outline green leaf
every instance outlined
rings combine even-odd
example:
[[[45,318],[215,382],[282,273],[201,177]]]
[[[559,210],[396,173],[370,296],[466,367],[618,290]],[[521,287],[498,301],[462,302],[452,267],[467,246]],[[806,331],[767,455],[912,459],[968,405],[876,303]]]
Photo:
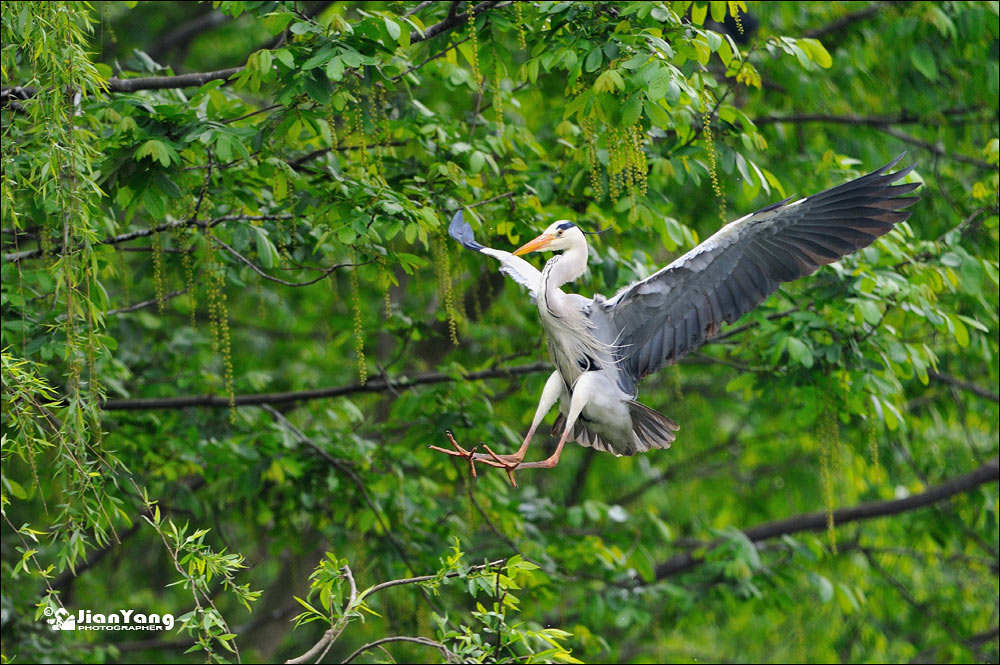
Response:
[[[709,2],[712,20],[717,23],[724,23],[727,11],[727,2],[724,0],[713,0]]]
[[[402,32],[398,23],[387,17],[383,17],[384,24],[391,38],[395,41],[399,41]]]
[[[625,102],[622,112],[621,126],[625,127],[629,127],[637,122],[642,112],[643,104],[642,96],[638,93],[633,93]]]
[[[334,57],[326,64],[325,72],[328,78],[333,81],[339,81],[342,79],[345,69],[343,60],[339,57]]]
[[[809,346],[798,338],[792,337],[788,337],[787,342],[787,349],[789,353],[789,357],[796,362],[808,368],[812,368],[814,360],[812,352]]]
[[[321,66],[330,60],[336,54],[333,45],[327,44],[322,47],[318,50],[308,59],[302,64],[301,69],[308,70]]]
[[[938,71],[935,58],[932,51],[926,48],[913,48],[909,54],[911,63],[924,77],[931,81],[936,81],[938,77]]]
[[[811,60],[822,68],[830,68],[833,63],[832,57],[824,46],[819,40],[811,38],[802,38],[796,42],[808,55]]]
[[[589,73],[595,71],[600,68],[600,66],[603,60],[603,51],[599,48],[593,48],[588,54],[584,63],[584,70]]]
[[[699,26],[703,25],[708,14],[708,4],[704,2],[695,2],[691,8],[691,20],[693,24]]]

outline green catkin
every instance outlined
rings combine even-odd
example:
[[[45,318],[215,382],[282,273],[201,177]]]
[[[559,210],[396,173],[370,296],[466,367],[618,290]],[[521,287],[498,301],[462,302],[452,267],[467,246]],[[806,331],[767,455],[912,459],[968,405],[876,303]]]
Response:
[[[587,157],[590,182],[594,199],[599,202],[604,196],[603,180],[600,161],[599,161],[597,149],[597,136],[594,127],[594,121],[590,118],[585,118],[582,122],[581,126],[587,147]]]
[[[631,164],[633,172],[633,179],[637,187],[637,195],[644,197],[647,195],[648,166],[645,154],[642,148],[644,137],[644,133],[639,124],[634,124],[629,129],[631,140],[630,144],[631,150]]]
[[[470,5],[467,15],[468,19],[468,28],[470,33],[472,74],[478,90],[482,92],[483,82],[479,64],[478,36],[475,24],[475,7]]]
[[[356,80],[352,79],[351,90],[355,100],[352,106],[353,133],[358,143],[358,151],[360,154],[361,172],[362,180],[366,177],[368,172],[367,151],[367,142],[364,129],[363,112],[363,100],[359,86]]]
[[[390,319],[392,315],[391,286],[391,281],[386,266],[386,260],[384,256],[379,256],[376,262],[378,273],[378,280],[380,285],[383,290],[384,312],[386,320]]]
[[[228,318],[227,296],[225,289],[226,272],[224,264],[219,260],[214,248],[214,237],[209,229],[207,232],[210,248],[208,264],[209,303],[210,325],[212,329],[212,347],[214,352],[222,355],[224,391],[228,398],[230,412],[229,421],[235,425],[236,420],[234,378],[232,359],[231,336]]]
[[[368,95],[369,107],[369,116],[371,120],[374,132],[373,138],[375,162],[374,162],[376,177],[385,185],[386,183],[383,158],[384,148],[383,142],[381,116],[382,116],[380,86],[374,86],[374,92]]]
[[[258,279],[256,282],[257,310],[259,320],[263,321],[267,320],[267,308],[265,302],[264,294],[262,286],[262,280]]]
[[[498,53],[494,58],[494,80],[493,84],[494,92],[494,109],[498,135],[502,137],[505,129],[504,121],[503,92],[501,85],[502,77],[502,67]]]
[[[681,378],[679,366],[674,363],[669,369],[666,376],[668,387],[675,398],[679,401],[683,399],[683,394],[681,388]]]
[[[220,299],[218,282],[215,278],[217,267],[217,260],[215,245],[211,232],[206,232],[208,241],[207,246],[206,267],[208,274],[207,284],[208,288],[208,304],[209,324],[211,336],[211,345],[213,353],[218,354],[220,350],[221,331],[219,325],[219,303]]]
[[[821,485],[827,525],[827,532],[833,554],[837,552],[833,511],[834,499],[834,483],[837,476],[837,471],[841,466],[839,450],[839,433],[836,420],[836,412],[831,406],[827,405],[818,418],[818,439],[821,455]]]
[[[382,152],[382,158],[393,155],[394,154],[391,146],[391,132],[389,114],[387,108],[387,101],[385,96],[386,90],[381,86],[376,86],[376,104],[378,111],[377,117],[379,133],[379,145]],[[383,173],[383,181],[385,181],[384,172]]]
[[[864,428],[868,446],[871,463],[876,474],[879,472],[880,465],[878,441],[878,431],[876,425],[876,416],[871,395],[866,398],[865,428]]]
[[[355,253],[351,262],[356,265],[350,274],[350,284],[353,315],[353,327],[357,356],[359,379],[360,385],[365,385],[367,381],[367,371],[366,360],[364,350],[364,342],[360,296],[360,289],[357,265],[358,261]]]
[[[730,13],[733,18],[739,34],[744,35],[744,25],[743,27],[740,11],[737,2],[729,2],[729,9]]]
[[[196,313],[197,305],[192,254],[193,252],[193,235],[190,229],[185,228],[178,231],[179,243],[181,254],[181,261],[184,274],[185,286],[190,301],[189,318],[192,328],[196,328]]]
[[[164,306],[164,287],[163,264],[163,253],[162,240],[159,233],[153,233],[151,238],[152,242],[152,255],[154,271],[154,279],[157,310],[162,315]]]
[[[527,51],[525,25],[522,10],[521,2],[513,2],[514,6],[516,22],[518,33],[518,38],[519,46],[522,51]]]
[[[459,345],[457,333],[457,315],[450,271],[450,261],[447,249],[448,245],[443,230],[434,236],[432,250],[435,254],[435,267],[437,271],[437,275],[439,296],[444,306],[447,319],[450,339],[455,346]]]
[[[709,170],[713,190],[719,202],[719,212],[720,220],[724,223],[727,221],[726,216],[726,204],[718,177],[717,168],[717,157],[714,147],[713,134],[711,124],[712,118],[712,114],[705,103],[703,113],[703,124],[706,147],[709,158]]]
[[[621,192],[621,150],[620,141],[617,128],[612,127],[608,129],[608,167],[609,195],[612,201],[617,201]]]

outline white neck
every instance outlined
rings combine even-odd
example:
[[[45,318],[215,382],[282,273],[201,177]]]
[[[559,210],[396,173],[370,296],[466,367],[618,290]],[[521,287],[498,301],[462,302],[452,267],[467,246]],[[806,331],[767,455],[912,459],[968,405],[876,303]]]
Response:
[[[560,255],[555,256],[548,261],[544,269],[545,276],[543,288],[550,293],[559,289],[562,285],[575,280],[582,276],[586,270],[588,261],[588,247],[586,241],[581,239],[580,243],[575,243]]]

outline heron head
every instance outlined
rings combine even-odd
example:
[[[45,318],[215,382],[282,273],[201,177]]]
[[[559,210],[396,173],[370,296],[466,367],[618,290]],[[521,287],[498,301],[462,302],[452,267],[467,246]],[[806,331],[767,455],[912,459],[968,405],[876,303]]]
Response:
[[[536,251],[556,251],[565,250],[577,245],[585,244],[584,234],[574,223],[567,220],[560,220],[552,224],[539,236],[514,251],[513,254],[518,256]]]

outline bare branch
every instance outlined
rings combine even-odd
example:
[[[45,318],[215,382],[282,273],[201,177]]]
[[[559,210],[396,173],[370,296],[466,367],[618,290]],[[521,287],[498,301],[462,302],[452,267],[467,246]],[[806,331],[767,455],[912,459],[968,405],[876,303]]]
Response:
[[[994,119],[984,115],[980,109],[964,108],[940,110],[923,116],[906,111],[891,115],[862,116],[858,115],[839,115],[820,113],[795,113],[778,116],[762,116],[753,119],[755,124],[766,124],[789,123],[795,124],[808,123],[822,123],[856,125],[879,127],[904,124],[941,124],[941,118],[956,118],[946,124],[961,124],[971,121],[992,122]],[[970,115],[979,116],[971,118],[962,117]]]
[[[833,511],[833,523],[838,525],[906,512],[930,505],[961,493],[970,491],[984,484],[998,482],[1000,471],[1000,460],[994,457],[972,472],[950,479],[923,492],[902,499],[870,502]],[[827,528],[827,514],[823,511],[793,516],[783,520],[761,524],[742,531],[753,543],[805,531],[820,531]],[[718,546],[723,541],[715,541],[699,555],[685,552],[657,565],[654,573],[657,581],[694,569],[705,561],[706,552]]]
[[[219,26],[230,20],[230,17],[215,9],[210,9],[209,11],[177,25],[161,36],[157,40],[147,52],[153,60],[159,62],[172,50],[184,47],[200,34]]]
[[[433,4],[435,0],[424,0],[417,5],[406,11],[403,16],[406,17],[413,15],[427,7]]]
[[[551,365],[540,362],[507,368],[494,368],[471,373],[461,376],[443,373],[430,373],[392,380],[391,385],[383,379],[371,380],[364,384],[354,384],[309,390],[273,393],[235,395],[234,406],[246,406],[283,404],[336,397],[359,393],[377,393],[423,385],[461,381],[475,381],[493,378],[503,378],[551,371]],[[230,402],[227,396],[209,394],[166,398],[111,399],[104,402],[102,408],[107,411],[165,409],[178,409],[192,407],[229,408]]]
[[[943,147],[915,137],[893,127],[892,124],[903,124],[901,120],[887,117],[839,116],[820,114],[798,114],[785,116],[767,116],[755,119],[754,122],[760,124],[774,123],[819,122],[867,126],[910,144],[926,150],[940,157],[970,164],[982,169],[993,170],[993,166],[983,160],[953,152],[947,152]],[[914,122],[926,123],[927,119],[914,119]]]
[[[444,644],[428,638],[421,637],[399,636],[391,636],[371,642],[360,647],[342,662],[346,664],[349,663],[364,652],[383,644],[393,642],[410,642],[432,647],[437,648],[442,654],[447,662],[451,663],[455,662],[459,662],[457,655],[451,652]]]
[[[839,31],[856,22],[863,20],[876,13],[882,8],[881,3],[876,3],[869,6],[846,15],[830,23],[811,30],[805,33],[805,36],[811,38],[819,38]]]
[[[422,34],[416,30],[412,31],[410,37],[411,44],[427,40],[452,29],[459,26],[467,24],[468,20],[468,13],[451,14],[441,21],[427,28]],[[498,7],[510,4],[509,2],[501,2],[498,0],[488,0],[475,6],[474,12],[477,17],[485,12]]]
[[[471,38],[471,35],[470,35],[457,42],[452,43],[442,51],[428,57],[424,60],[416,65],[412,66],[392,79],[395,82],[397,82],[410,73],[421,68],[430,62],[445,55],[450,51]]]
[[[151,306],[155,305],[159,302],[164,302],[175,297],[185,294],[189,290],[186,288],[172,291],[166,294],[161,298],[155,298],[143,301],[119,308],[112,309],[105,312],[106,316],[116,315],[136,311]]]
[[[948,622],[937,615],[928,605],[917,600],[906,586],[881,565],[872,551],[862,547],[860,549],[873,569],[896,589],[902,598],[915,609],[942,628],[955,643],[967,648],[982,662],[988,660],[982,652],[978,643],[965,639],[955,631]]]
[[[384,589],[398,586],[418,583],[431,580],[437,578],[437,575],[425,575],[419,576],[392,580],[375,585],[365,592],[364,597],[366,598]],[[507,560],[503,559],[499,559],[485,564],[476,565],[469,568],[467,572],[477,571],[503,564]],[[456,571],[445,574],[445,577],[450,578],[456,577],[461,574]]]
[[[931,378],[937,381],[943,382],[961,389],[967,391],[996,403],[1000,404],[1000,396],[986,388],[980,386],[971,382],[943,373],[932,370],[928,370],[927,374]]]
[[[912,136],[900,130],[890,127],[876,127],[877,130],[894,137],[902,141],[924,149],[940,157],[957,161],[973,165],[981,169],[988,170],[994,170],[994,166],[982,160],[964,155],[954,152],[949,152],[940,146]]]
[[[359,263],[343,263],[335,264],[327,268],[322,268],[319,276],[314,279],[302,282],[290,282],[270,275],[229,245],[217,237],[213,237],[212,240],[240,261],[251,268],[255,272],[262,277],[273,282],[292,287],[302,287],[311,285],[318,282],[327,277],[336,270],[347,267],[355,267],[370,264],[374,259]]]

